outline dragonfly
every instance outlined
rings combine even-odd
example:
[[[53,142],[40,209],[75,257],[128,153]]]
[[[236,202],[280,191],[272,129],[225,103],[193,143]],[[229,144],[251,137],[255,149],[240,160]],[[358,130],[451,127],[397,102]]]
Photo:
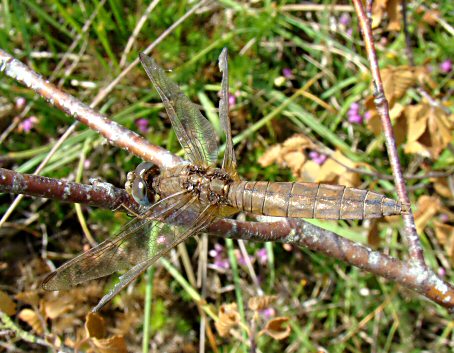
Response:
[[[225,150],[221,167],[217,167],[218,148],[216,132],[211,124],[201,113],[198,105],[194,104],[167,75],[154,59],[144,54],[140,54],[140,60],[163,103],[179,142],[185,152],[185,161],[172,167],[159,168],[148,162],[140,163],[136,169],[128,174],[126,189],[144,210],[122,228],[112,240],[108,239],[64,264],[46,277],[41,286],[46,290],[65,290],[84,282],[106,276],[116,272],[125,272],[111,291],[104,296],[93,310],[98,311],[120,291],[171,249],[188,238],[202,232],[218,218],[228,217],[242,211],[259,215],[282,217],[359,220],[405,213],[402,203],[372,191],[339,185],[301,182],[242,181],[238,174],[229,118],[228,91],[228,50],[224,47],[219,57],[219,68],[222,74],[219,107],[219,119],[226,138]]]

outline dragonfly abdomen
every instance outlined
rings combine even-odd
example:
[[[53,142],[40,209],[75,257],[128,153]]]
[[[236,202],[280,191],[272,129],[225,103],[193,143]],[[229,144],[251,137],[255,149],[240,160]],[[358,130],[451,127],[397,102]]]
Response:
[[[345,186],[313,183],[281,182],[255,182],[244,181],[233,183],[229,188],[228,199],[232,206],[247,212],[263,215],[302,218],[337,219],[360,219],[375,218],[403,213],[401,203],[374,192]]]

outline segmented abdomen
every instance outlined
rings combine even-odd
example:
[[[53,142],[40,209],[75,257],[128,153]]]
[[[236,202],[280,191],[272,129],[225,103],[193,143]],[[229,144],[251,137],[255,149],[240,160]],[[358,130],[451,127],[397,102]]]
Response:
[[[231,184],[228,195],[228,199],[232,206],[247,212],[263,215],[302,218],[337,219],[358,219],[377,218],[389,215],[402,214],[402,208],[401,203],[377,193],[371,191],[336,185],[312,183],[270,182],[253,182],[244,181]]]

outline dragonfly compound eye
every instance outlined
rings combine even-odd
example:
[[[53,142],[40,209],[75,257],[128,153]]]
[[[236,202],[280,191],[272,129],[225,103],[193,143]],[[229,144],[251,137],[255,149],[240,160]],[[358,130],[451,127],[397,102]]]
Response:
[[[131,193],[135,201],[141,205],[146,206],[150,205],[152,202],[148,194],[148,186],[145,180],[145,175],[153,166],[153,164],[149,162],[143,162],[137,166],[134,172],[134,180],[131,187]]]

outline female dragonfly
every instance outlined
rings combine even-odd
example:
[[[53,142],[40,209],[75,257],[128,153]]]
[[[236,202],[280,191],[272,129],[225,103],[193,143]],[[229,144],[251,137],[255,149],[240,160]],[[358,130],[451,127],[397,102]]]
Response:
[[[226,147],[221,168],[216,167],[218,148],[214,129],[195,104],[186,97],[175,83],[167,77],[164,71],[151,57],[141,54],[139,59],[162,100],[178,139],[185,152],[186,161],[174,167],[160,170],[146,162],[139,165],[128,177],[127,188],[138,203],[145,205],[145,210],[125,226],[113,240],[107,240],[64,264],[45,279],[42,285],[45,290],[58,290],[67,289],[85,281],[105,276],[118,271],[127,271],[113,289],[103,297],[93,311],[98,310],[123,288],[172,248],[189,237],[202,231],[217,218],[230,216],[240,211],[263,215],[287,217],[333,219],[364,219],[404,213],[401,203],[371,191],[336,185],[312,183],[286,182],[241,181],[237,173],[228,110],[228,74],[227,49],[223,48],[219,58],[219,67],[222,73],[222,78],[219,107],[219,115],[222,127],[226,135]]]

